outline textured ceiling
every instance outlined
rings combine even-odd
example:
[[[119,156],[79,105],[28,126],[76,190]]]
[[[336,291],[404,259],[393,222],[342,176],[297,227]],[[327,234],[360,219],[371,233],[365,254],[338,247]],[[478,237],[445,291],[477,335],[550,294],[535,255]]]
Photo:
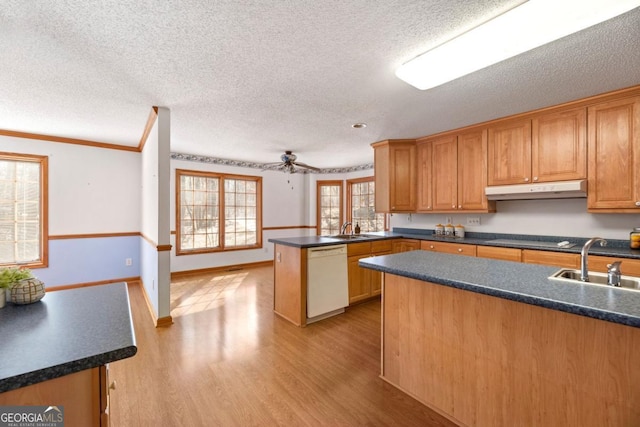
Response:
[[[422,92],[395,78],[394,69],[413,57],[517,5],[523,0],[326,1],[316,0],[261,1],[215,0],[99,1],[3,0],[0,5],[0,129],[85,139],[131,146],[137,146],[152,105],[171,109],[171,149],[175,152],[257,162],[278,161],[283,150],[293,150],[301,162],[324,168],[353,166],[373,162],[371,143],[382,139],[419,137],[441,131],[633,85],[640,84],[640,8],[612,20],[439,87]],[[357,131],[350,126],[362,121],[369,125]]]

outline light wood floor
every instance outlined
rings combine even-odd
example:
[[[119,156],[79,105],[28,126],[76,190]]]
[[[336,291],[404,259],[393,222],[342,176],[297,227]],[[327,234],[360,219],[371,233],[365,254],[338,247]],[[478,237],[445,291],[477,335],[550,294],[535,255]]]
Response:
[[[137,356],[110,364],[110,376],[118,383],[111,395],[111,426],[402,426],[453,426],[450,422],[380,379],[380,301],[373,301],[348,309],[346,313],[302,328],[296,327],[273,314],[273,268],[263,267],[213,275],[192,276],[172,283],[172,314],[175,323],[167,328],[154,329],[140,287],[131,285],[130,292],[138,349]]]

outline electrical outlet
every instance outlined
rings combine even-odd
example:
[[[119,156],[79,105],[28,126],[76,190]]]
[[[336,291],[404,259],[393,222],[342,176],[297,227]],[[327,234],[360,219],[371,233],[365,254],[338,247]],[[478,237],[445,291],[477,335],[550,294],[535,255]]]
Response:
[[[480,217],[467,217],[467,225],[472,226],[480,225],[481,224],[480,219]]]
[[[132,264],[132,258],[126,258],[125,261],[125,265],[127,266],[131,266]]]
[[[445,224],[453,224],[453,222],[452,217],[448,216],[450,217],[446,217],[445,220]]]

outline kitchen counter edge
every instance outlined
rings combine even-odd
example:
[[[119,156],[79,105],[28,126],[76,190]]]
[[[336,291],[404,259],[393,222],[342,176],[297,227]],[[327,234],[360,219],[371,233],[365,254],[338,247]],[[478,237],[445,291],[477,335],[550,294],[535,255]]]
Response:
[[[514,301],[634,327],[640,327],[640,293],[601,285],[566,283],[549,280],[548,277],[560,268],[514,262],[422,251],[412,251],[396,254],[360,259],[359,266],[387,273]]]
[[[104,365],[108,363],[134,356],[137,350],[127,283],[118,283],[59,291],[48,293],[42,301],[23,306],[14,306],[7,303],[6,307],[0,310],[0,330],[6,343],[5,332],[14,325],[8,324],[13,319],[17,322],[29,322],[31,317],[42,323],[42,314],[36,311],[44,312],[45,319],[49,310],[65,309],[64,320],[69,322],[68,327],[63,330],[50,331],[60,342],[64,350],[59,349],[38,353],[38,347],[33,348],[33,359],[25,364],[24,372],[11,372],[8,376],[0,378],[0,393],[5,392]],[[95,318],[83,318],[81,324],[74,317],[74,310],[69,308],[82,302],[90,306],[77,312],[84,314],[88,312],[96,313]],[[13,332],[22,343],[14,345],[13,349],[22,346],[22,354],[28,345],[29,331],[24,330]],[[102,315],[106,312],[119,312],[119,318],[106,322]],[[0,351],[1,358],[12,357],[10,346],[4,346]],[[93,335],[94,341],[85,338],[96,331],[108,331],[109,337]],[[82,328],[84,337],[78,339],[77,328]],[[103,310],[95,310],[91,302],[103,306]],[[43,330],[38,330],[38,335],[42,336]]]

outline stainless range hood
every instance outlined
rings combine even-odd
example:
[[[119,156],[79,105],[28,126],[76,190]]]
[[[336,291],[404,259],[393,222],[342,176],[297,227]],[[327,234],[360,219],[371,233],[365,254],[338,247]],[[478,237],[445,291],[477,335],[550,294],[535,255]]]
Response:
[[[537,199],[572,198],[587,198],[587,180],[575,180],[571,181],[563,181],[542,183],[494,186],[485,187],[485,193],[489,200],[514,200]]]

